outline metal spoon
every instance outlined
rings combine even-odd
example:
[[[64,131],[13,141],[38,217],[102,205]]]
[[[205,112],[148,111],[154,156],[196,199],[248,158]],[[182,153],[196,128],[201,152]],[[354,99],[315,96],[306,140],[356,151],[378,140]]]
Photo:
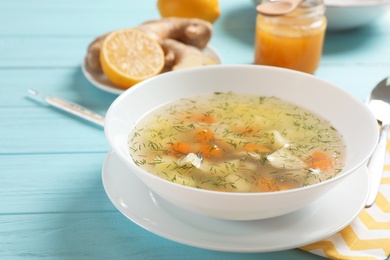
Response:
[[[369,195],[368,199],[366,203],[366,208],[371,207],[374,203],[378,193],[382,177],[384,164],[385,160],[387,141],[387,136],[388,130],[390,126],[390,77],[383,79],[380,83],[379,82],[376,86],[372,91],[371,94],[367,100],[367,103],[370,109],[378,121],[382,125],[380,134],[379,141],[375,150],[367,165],[371,180],[370,184],[371,186]]]
[[[274,1],[263,3],[257,6],[256,9],[259,13],[270,16],[275,16],[284,15],[289,13],[296,9],[298,6],[303,0],[282,0],[280,1]]]

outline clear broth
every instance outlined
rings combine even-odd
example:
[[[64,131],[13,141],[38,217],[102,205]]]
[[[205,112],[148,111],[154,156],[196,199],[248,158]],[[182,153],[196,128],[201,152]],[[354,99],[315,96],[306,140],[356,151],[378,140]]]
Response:
[[[335,176],[342,170],[345,156],[345,146],[341,135],[328,121],[301,107],[274,97],[246,95],[229,92],[230,93],[213,93],[192,98],[180,99],[165,105],[149,113],[138,122],[129,135],[130,155],[136,164],[148,172],[172,182],[201,189],[234,192],[270,192],[298,188],[324,181]]]

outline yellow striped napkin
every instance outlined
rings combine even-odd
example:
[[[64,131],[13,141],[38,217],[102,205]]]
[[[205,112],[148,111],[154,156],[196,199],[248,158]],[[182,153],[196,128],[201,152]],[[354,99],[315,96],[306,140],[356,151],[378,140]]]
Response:
[[[386,259],[390,254],[390,144],[387,148],[386,162],[379,192],[374,205],[370,208],[364,209],[354,221],[348,226],[334,235],[326,239],[300,248],[302,249],[331,259],[356,259],[360,260],[371,259]]]

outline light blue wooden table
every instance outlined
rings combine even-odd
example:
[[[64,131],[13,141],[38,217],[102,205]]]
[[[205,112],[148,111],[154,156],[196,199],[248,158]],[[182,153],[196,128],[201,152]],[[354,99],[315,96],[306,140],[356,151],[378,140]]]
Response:
[[[88,45],[96,36],[114,29],[135,26],[149,19],[159,18],[155,0],[59,0],[0,0],[0,259],[200,259],[317,259],[321,257],[296,249],[279,252],[244,254],[209,251],[176,243],[148,232],[127,219],[110,202],[103,188],[101,178],[101,166],[109,148],[101,128],[93,126],[66,114],[40,105],[26,98],[28,88],[33,88],[71,100],[103,114],[116,97],[93,86],[83,76],[80,67]],[[364,100],[374,85],[390,73],[390,14],[359,30],[327,34],[323,57],[317,76],[336,84]],[[221,55],[224,63],[252,64],[253,60],[253,51],[255,12],[251,0],[221,0],[222,15],[215,25],[215,33],[211,42]]]

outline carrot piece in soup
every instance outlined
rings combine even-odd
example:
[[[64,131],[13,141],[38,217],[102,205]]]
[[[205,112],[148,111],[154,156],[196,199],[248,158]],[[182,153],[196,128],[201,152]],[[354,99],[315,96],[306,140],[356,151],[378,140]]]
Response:
[[[180,142],[176,142],[172,144],[171,150],[169,150],[169,153],[177,157],[181,157],[189,153],[190,151],[190,145],[188,143]]]
[[[213,116],[209,115],[200,115],[199,120],[200,121],[205,123],[209,123],[210,124],[215,122],[215,120]]]
[[[199,147],[199,151],[202,157],[205,158],[213,158],[217,159],[222,157],[223,155],[223,150],[218,147],[217,145],[201,144]]]
[[[197,141],[201,143],[211,143],[213,141],[214,137],[212,131],[205,129],[198,129],[196,136]]]
[[[307,167],[311,168],[315,168],[325,170],[327,170],[332,167],[332,163],[333,163],[332,159],[325,153],[321,151],[314,151],[308,158],[306,161]]]
[[[267,153],[271,151],[271,150],[266,147],[257,144],[251,143],[247,143],[243,148],[244,151],[249,152],[257,153],[259,154],[263,153]]]

